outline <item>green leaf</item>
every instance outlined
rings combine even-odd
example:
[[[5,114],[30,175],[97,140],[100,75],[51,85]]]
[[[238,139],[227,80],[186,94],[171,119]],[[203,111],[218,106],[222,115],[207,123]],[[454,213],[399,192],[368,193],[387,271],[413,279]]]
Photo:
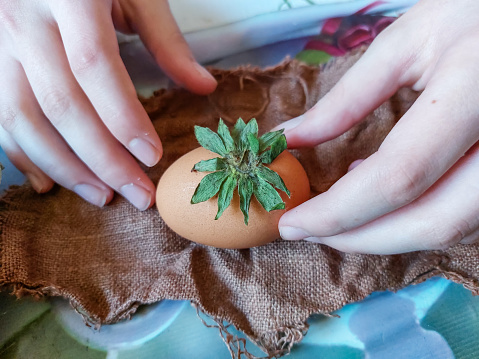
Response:
[[[262,179],[257,176],[254,181],[254,194],[257,199],[264,209],[269,212],[273,210],[281,209],[285,209],[285,204],[282,199],[278,192],[268,183]]]
[[[280,130],[266,133],[261,136],[259,140],[260,146],[259,152],[260,151],[261,152],[268,148],[270,146],[276,141],[277,141],[284,131],[283,129]]]
[[[270,149],[264,152],[260,155],[260,159],[262,163],[268,164],[272,163],[275,158],[284,151],[287,147],[286,137],[282,134],[275,142],[271,144]]]
[[[227,153],[225,146],[220,136],[210,129],[205,127],[195,126],[194,129],[196,138],[202,147],[220,155],[221,156],[225,156]]]
[[[222,215],[224,211],[230,204],[233,197],[233,194],[239,180],[234,176],[228,176],[223,183],[219,192],[218,199],[218,211],[215,220],[216,220]]]
[[[249,148],[255,155],[258,154],[259,150],[259,142],[257,136],[258,135],[250,134],[252,133],[248,134],[248,140]]]
[[[320,65],[328,62],[332,57],[331,55],[323,51],[315,50],[311,49],[307,49],[300,52],[294,58],[305,63],[309,65],[314,66]]]
[[[248,138],[249,138],[251,134],[257,137],[258,135],[258,127],[256,119],[252,118],[246,125],[243,130],[241,134],[240,141],[243,149],[248,148],[249,141]]]
[[[233,140],[234,140],[236,148],[241,151],[240,145],[240,141],[241,135],[246,125],[242,119],[243,118],[239,118],[236,123],[234,127],[231,132]]]
[[[260,178],[268,182],[274,186],[275,187],[283,191],[290,197],[290,192],[286,187],[284,182],[278,173],[262,165],[260,165],[256,170],[256,175]]]
[[[224,158],[213,158],[196,163],[192,171],[210,172],[199,183],[191,200],[192,204],[208,200],[218,194],[218,210],[215,219],[219,219],[231,202],[237,187],[240,200],[240,208],[243,214],[245,225],[249,223],[249,213],[252,196],[256,196],[260,204],[268,211],[286,208],[278,190],[284,191],[290,197],[290,193],[279,174],[262,165],[270,163],[287,147],[286,139],[282,130],[266,133],[258,139],[258,124],[256,119],[252,119],[246,124],[240,117],[233,128],[229,129],[222,119],[219,120],[217,133],[205,127],[195,126],[195,134],[200,145]]]
[[[235,144],[234,146],[234,141],[232,137],[228,128],[221,118],[219,121],[218,130],[218,134],[222,140],[225,146],[226,150],[226,151],[230,152],[230,151],[234,150]]]
[[[219,171],[208,174],[204,177],[198,185],[192,198],[190,203],[194,204],[206,201],[211,198],[218,193],[222,184],[229,175],[229,171]]]
[[[251,198],[253,194],[253,182],[251,178],[247,177],[240,177],[238,185],[238,191],[240,199],[240,208],[244,216],[244,222],[247,226],[249,219],[249,210],[250,206]]]
[[[220,158],[216,157],[216,158],[209,159],[207,160],[203,160],[195,164],[193,168],[193,171],[207,172],[212,172],[225,169],[228,168],[227,162],[222,158]]]

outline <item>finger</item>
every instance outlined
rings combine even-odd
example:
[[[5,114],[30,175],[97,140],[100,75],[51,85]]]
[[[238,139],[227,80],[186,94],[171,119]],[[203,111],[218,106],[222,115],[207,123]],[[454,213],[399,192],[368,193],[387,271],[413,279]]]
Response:
[[[126,34],[134,34],[135,32],[131,27],[125,15],[124,10],[122,6],[123,2],[122,0],[112,0],[112,8],[111,15],[115,29],[120,32]]]
[[[215,79],[209,72],[196,62],[191,51],[182,34],[173,16],[169,7],[168,1],[164,0],[157,1],[152,0],[142,2],[140,6],[126,2],[125,7],[129,4],[129,7],[124,9],[124,13],[128,15],[131,26],[139,35],[141,39],[162,69],[179,85],[199,94],[208,94],[214,91],[217,84]]]
[[[33,188],[39,193],[44,193],[49,191],[53,187],[54,183],[42,170],[33,163],[10,135],[0,126],[0,146],[14,166],[21,172],[26,175]],[[3,119],[0,119],[2,123]]]
[[[57,30],[53,25],[40,21],[28,23],[18,37],[19,47],[19,56],[32,89],[44,113],[75,153],[102,181],[125,197],[134,205],[141,210],[148,208],[153,204],[155,187],[133,158],[125,149],[111,134],[101,121],[72,74]]]
[[[115,137],[121,143],[134,155],[146,165],[151,166],[155,165],[161,157],[162,149],[161,143],[150,119],[139,101],[134,87],[120,57],[116,36],[111,17],[111,8],[107,1],[59,1],[52,3],[52,12],[57,22],[71,69],[76,79],[103,122]]]
[[[422,250],[443,250],[459,243],[466,244],[476,242],[479,237],[479,216],[477,215],[479,206],[479,186],[476,181],[479,174],[479,145],[476,144],[448,173],[422,196],[411,204],[354,230],[336,236],[317,238],[308,238],[308,240],[325,244],[345,252],[381,254],[392,254]]]
[[[479,229],[465,236],[460,242],[462,244],[471,244],[478,243],[479,241]]]
[[[428,87],[386,138],[379,150],[342,178],[326,192],[284,214],[279,223],[283,238],[299,239],[314,236],[319,237],[330,236],[347,231],[362,225],[411,202],[419,196],[445,173],[475,142],[479,135],[479,126],[475,123],[479,115],[479,107],[476,101],[469,101],[478,93],[474,83],[469,77],[479,76],[471,60],[468,64],[462,63],[463,67],[447,66],[447,70],[438,71],[437,76],[431,80]],[[458,63],[457,58],[450,62]]]
[[[361,58],[347,72],[337,83],[319,102],[303,115],[282,124],[277,128],[284,128],[288,143],[288,147],[292,148],[304,146],[313,146],[334,138],[340,135],[362,120],[371,112],[394,94],[403,85],[414,80],[407,75],[407,67],[410,62],[409,51],[402,51],[397,49],[398,44],[393,37],[388,35],[390,31],[385,31],[374,42]]]
[[[349,165],[348,170],[348,172],[352,170],[358,166],[358,165],[364,161],[364,159],[359,159],[354,161]]]
[[[102,206],[112,198],[113,192],[89,170],[86,166],[71,150],[43,114],[37,103],[20,64],[13,59],[5,57],[0,57],[0,68],[4,71],[1,76],[9,86],[0,88],[2,115],[0,119],[1,129],[0,142],[15,166],[29,178],[32,185],[38,192],[44,192],[50,189],[53,184],[52,180],[67,188],[72,190],[88,201],[98,206]]]

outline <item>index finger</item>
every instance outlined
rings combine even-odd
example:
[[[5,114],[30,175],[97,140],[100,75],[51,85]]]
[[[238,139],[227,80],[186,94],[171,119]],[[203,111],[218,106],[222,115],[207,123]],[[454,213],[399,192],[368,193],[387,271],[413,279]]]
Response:
[[[414,59],[421,50],[417,48],[422,44],[418,41],[411,43],[404,41],[410,30],[405,26],[399,27],[401,18],[380,34],[360,58],[313,107],[302,115],[276,127],[284,128],[288,143],[288,147],[293,148],[305,146],[314,146],[337,137],[358,123],[365,119],[365,117],[393,95],[400,88],[407,85],[416,84],[421,68],[426,62],[414,63]]]
[[[430,82],[428,86],[416,102],[390,133],[378,151],[342,178],[325,193],[284,214],[279,224],[282,237],[286,239],[300,239],[313,236],[320,237],[327,237],[351,230],[382,216],[411,202],[422,194],[446,172],[479,138],[479,127],[476,122],[479,115],[479,105],[470,99],[477,91],[471,77],[479,78],[479,73],[472,60],[460,67],[453,61],[443,67]]]
[[[111,16],[111,4],[106,1],[64,1],[52,2],[52,12],[57,22],[71,69],[73,74],[98,114],[113,136],[135,156],[146,165],[151,166],[157,163],[162,154],[161,142],[149,118],[138,99],[135,89],[120,57],[116,36]]]
[[[125,4],[125,12],[132,28],[137,32],[146,47],[160,66],[176,84],[180,85],[197,94],[206,95],[214,91],[217,85],[215,78],[204,68],[196,61],[172,14],[167,0],[149,0],[135,6],[127,6],[128,3]]]

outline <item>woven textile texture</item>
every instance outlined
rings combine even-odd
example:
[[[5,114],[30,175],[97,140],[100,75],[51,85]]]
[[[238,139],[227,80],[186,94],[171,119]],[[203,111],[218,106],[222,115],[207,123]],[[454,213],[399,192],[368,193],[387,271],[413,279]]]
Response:
[[[68,190],[58,187],[46,194],[38,195],[28,185],[11,188],[0,203],[0,285],[18,295],[64,296],[94,324],[113,323],[130,316],[140,304],[151,303],[164,299],[187,299],[216,321],[224,332],[223,321],[233,324],[273,357],[285,354],[307,331],[306,320],[311,313],[329,313],[349,303],[361,300],[374,291],[395,290],[440,274],[463,284],[477,295],[479,291],[479,245],[460,245],[444,251],[428,251],[388,256],[345,254],[322,245],[304,242],[289,242],[278,240],[266,246],[244,250],[223,250],[195,244],[176,235],[162,221],[155,208],[140,213],[118,195],[112,203],[101,209],[88,204]],[[218,89],[211,96],[198,96],[179,89],[158,91],[150,99],[141,99],[164,143],[164,157],[156,167],[146,170],[153,180],[157,181],[168,166],[183,154],[198,146],[193,134],[193,125],[207,126],[215,130],[220,117],[231,126],[239,116],[246,120],[256,117],[262,132],[307,110],[335,84],[340,77],[362,54],[358,53],[338,59],[322,68],[310,67],[294,61],[287,61],[273,68],[261,69],[247,67],[231,70],[211,70],[219,82]],[[313,196],[325,191],[346,172],[350,162],[374,153],[383,139],[418,95],[410,90],[401,90],[371,114],[366,120],[335,140],[316,147],[292,151],[308,172]],[[225,335],[225,339],[235,357],[243,351],[237,338]]]

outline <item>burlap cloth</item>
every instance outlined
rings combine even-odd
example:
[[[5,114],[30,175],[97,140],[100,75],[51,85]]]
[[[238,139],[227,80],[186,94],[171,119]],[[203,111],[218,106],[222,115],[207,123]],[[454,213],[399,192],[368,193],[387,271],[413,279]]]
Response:
[[[395,290],[440,274],[463,284],[475,294],[479,294],[479,245],[459,245],[444,251],[428,251],[386,256],[345,254],[322,245],[304,242],[277,241],[269,245],[247,250],[222,250],[195,244],[178,236],[166,227],[154,208],[141,213],[118,195],[110,205],[100,209],[88,204],[66,189],[56,188],[47,194],[38,195],[28,185],[10,189],[1,202],[0,285],[13,290],[16,295],[28,294],[66,297],[94,323],[114,323],[131,315],[139,304],[155,302],[164,299],[187,299],[216,321],[224,335],[226,330],[223,320],[233,324],[272,356],[279,356],[287,352],[307,331],[306,319],[313,313],[329,313],[349,303],[361,300],[374,291]],[[339,78],[358,58],[359,54],[339,59],[322,69],[306,66],[294,61],[287,61],[277,67],[263,70],[247,67],[229,71],[211,70],[220,83],[216,92],[205,98],[180,90],[160,91],[143,102],[164,143],[164,157],[156,167],[147,170],[153,180],[157,181],[168,166],[181,155],[198,146],[193,133],[193,124],[216,128],[219,116],[231,124],[239,117],[246,119],[257,118],[263,131],[304,112],[326,93]],[[364,122],[337,139],[314,148],[294,151],[310,176],[313,196],[324,191],[346,172],[349,164],[374,152],[390,129],[417,97],[412,91],[402,90],[378,109]],[[241,354],[240,343],[234,336],[223,335],[234,356]]]

